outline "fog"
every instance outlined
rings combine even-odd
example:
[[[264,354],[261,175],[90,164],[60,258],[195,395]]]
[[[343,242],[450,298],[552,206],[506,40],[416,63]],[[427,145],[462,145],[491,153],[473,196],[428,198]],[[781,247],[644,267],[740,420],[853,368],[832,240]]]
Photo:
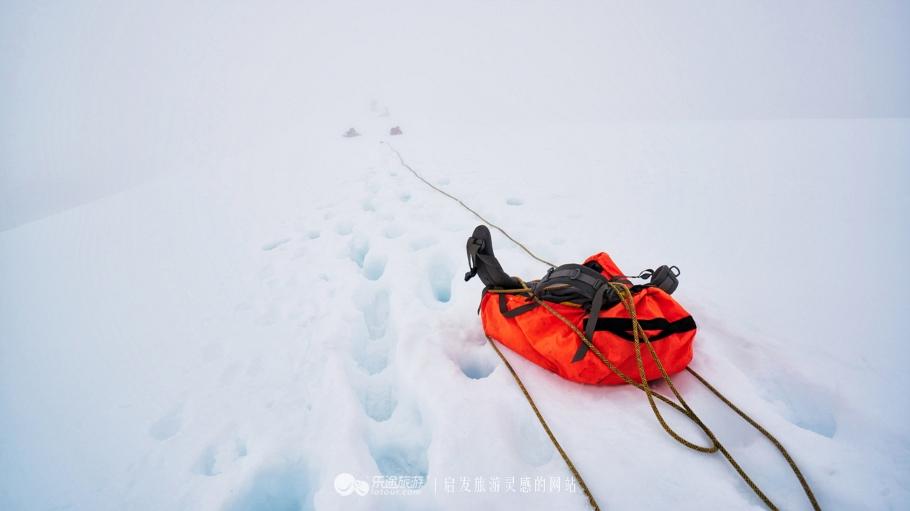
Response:
[[[0,229],[7,229],[127,188],[157,175],[225,165],[280,165],[311,130],[343,131],[350,115],[376,97],[393,107],[400,118],[439,122],[564,122],[687,119],[871,118],[910,116],[910,6],[905,2],[516,2],[206,2],[5,2],[0,12]]]

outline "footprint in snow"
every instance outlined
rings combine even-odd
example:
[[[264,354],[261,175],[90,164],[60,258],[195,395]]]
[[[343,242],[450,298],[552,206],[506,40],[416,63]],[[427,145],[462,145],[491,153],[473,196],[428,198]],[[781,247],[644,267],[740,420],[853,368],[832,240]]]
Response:
[[[384,422],[379,429],[367,435],[367,445],[370,453],[380,473],[385,476],[401,476],[416,477],[425,483],[429,468],[428,448],[431,441],[431,433],[423,422],[420,411],[414,407],[406,413],[398,414],[391,420]]]
[[[314,509],[313,497],[319,486],[315,471],[302,459],[295,462],[286,462],[262,469],[255,473],[245,486],[241,486],[238,497],[225,507],[223,511],[278,510],[297,510],[301,511]]]
[[[351,339],[352,359],[368,374],[374,375],[382,372],[389,365],[397,340],[389,328],[390,300],[388,291],[384,289],[370,293],[360,292],[355,300],[362,314],[363,323],[353,326]]]
[[[384,228],[383,233],[384,236],[389,239],[395,239],[403,235],[405,231],[403,227],[396,223],[387,226]]]
[[[377,422],[383,422],[389,420],[392,416],[396,408],[398,403],[396,386],[390,377],[386,376],[388,372],[384,372],[377,375],[370,375],[367,380],[356,385],[356,392],[359,398],[365,414],[373,420]]]
[[[486,346],[487,340],[483,338],[483,343],[478,343],[470,341],[466,339],[459,339],[459,341],[449,347],[448,352],[449,357],[459,368],[465,376],[471,379],[476,380],[487,378],[496,368],[500,362],[497,356],[489,346]]]
[[[359,267],[363,267],[365,258],[370,249],[370,243],[369,239],[359,234],[352,237],[348,245],[348,251],[350,259]]]
[[[275,240],[271,241],[264,244],[261,247],[263,251],[270,251],[287,243],[290,241],[290,238],[282,238]]]
[[[194,468],[194,472],[209,477],[218,475],[224,472],[230,464],[246,456],[247,452],[246,442],[242,439],[238,439],[222,444],[212,444],[208,446],[203,450],[198,459]]]
[[[517,434],[511,435],[513,446],[523,460],[530,465],[539,467],[546,464],[552,459],[555,450],[544,431],[537,420],[527,414],[519,414],[524,417],[519,419],[517,424],[513,425],[517,430]]]
[[[369,280],[375,281],[380,279],[384,273],[387,262],[387,257],[383,255],[370,254],[365,260],[363,264],[363,276]]]
[[[149,429],[149,435],[153,438],[159,441],[164,441],[176,435],[180,430],[182,426],[182,406],[178,406],[170,412],[160,418],[151,425]]]
[[[459,360],[458,364],[464,375],[472,379],[483,379],[489,376],[495,369],[499,362],[490,358],[485,356],[469,356]]]
[[[369,375],[374,375],[379,374],[384,371],[390,362],[391,352],[394,342],[392,335],[378,339],[373,339],[368,335],[355,331],[352,340],[352,358],[357,365]]]
[[[838,422],[834,412],[837,400],[835,394],[830,390],[816,383],[810,381],[798,371],[779,365],[770,373],[774,376],[764,380],[761,386],[764,390],[765,397],[774,403],[781,411],[787,420],[799,427],[832,439],[838,428]]]
[[[428,277],[428,281],[434,298],[440,303],[446,303],[450,301],[451,297],[451,285],[454,275],[451,262],[447,259],[440,257],[436,257],[429,265],[427,269]]]
[[[335,230],[337,234],[342,235],[350,235],[353,229],[353,225],[351,221],[341,221],[336,224]]]
[[[375,201],[372,197],[368,197],[368,198],[361,200],[361,207],[364,211],[369,212],[374,212],[378,209]]]
[[[380,289],[359,306],[364,318],[364,323],[367,328],[371,339],[378,339],[385,335],[387,329],[390,312],[390,299],[388,291]]]
[[[512,206],[520,206],[524,204],[524,200],[519,198],[513,197],[506,199],[506,204]]]

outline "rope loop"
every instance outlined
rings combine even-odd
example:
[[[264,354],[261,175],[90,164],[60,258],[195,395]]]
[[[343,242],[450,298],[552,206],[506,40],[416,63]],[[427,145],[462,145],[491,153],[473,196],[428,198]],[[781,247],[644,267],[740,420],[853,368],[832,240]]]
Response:
[[[580,329],[546,302],[537,297],[524,281],[518,279],[523,288],[504,290],[487,290],[487,292],[505,294],[525,294],[570,328],[598,359],[609,369],[626,383],[644,391],[655,416],[666,433],[679,443],[698,452],[709,453],[720,452],[743,480],[769,509],[777,511],[777,507],[747,474],[730,453],[687,403],[671,380],[647,335],[638,320],[633,298],[628,288],[620,282],[609,282],[619,295],[624,306],[632,321],[636,362],[640,378],[640,383],[633,380],[610,361]],[[822,511],[810,486],[793,459],[781,443],[761,425],[729,400],[696,371],[688,367],[687,371],[727,406],[772,443],[786,461],[797,478],[814,511]],[[551,441],[565,462],[587,497],[590,505],[596,511],[601,510],[574,464],[561,446],[517,373],[492,339],[488,336],[489,343],[512,375]],[[701,429],[711,442],[710,446],[701,446],[686,439],[674,431],[665,421],[657,406],[655,399],[659,400],[687,417]],[[395,148],[383,141],[397,156],[402,166],[430,188],[456,202],[483,222],[497,230],[534,259],[547,265],[552,269],[555,265],[539,257],[497,225],[490,222],[458,198],[430,183],[408,164]],[[641,350],[642,342],[660,372],[661,376],[678,402],[652,390],[646,376]],[[679,276],[679,269],[674,266],[669,269],[675,276]]]

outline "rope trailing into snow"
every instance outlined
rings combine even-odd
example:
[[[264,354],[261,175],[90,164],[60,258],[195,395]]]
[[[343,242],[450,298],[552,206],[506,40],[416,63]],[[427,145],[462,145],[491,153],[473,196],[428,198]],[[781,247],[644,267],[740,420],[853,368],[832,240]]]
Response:
[[[654,414],[665,431],[678,442],[694,450],[707,453],[720,452],[745,482],[770,510],[779,509],[748,475],[731,454],[720,442],[712,431],[688,405],[671,380],[644,330],[639,323],[630,291],[623,284],[610,282],[610,285],[617,291],[632,321],[636,362],[641,379],[641,385],[635,383],[608,360],[580,330],[566,318],[532,294],[532,298],[573,330],[602,363],[623,380],[643,390],[646,394]],[[786,449],[773,435],[747,414],[737,407],[702,376],[687,366],[687,371],[694,376],[725,404],[770,441],[782,455],[799,481],[810,503],[815,511],[820,511],[820,507],[811,488],[797,465]],[[696,424],[711,440],[712,446],[708,448],[691,443],[673,431],[662,417],[653,398],[657,397],[681,412]],[[641,352],[641,344],[643,340],[663,379],[679,402],[680,406],[652,390],[646,377]]]
[[[655,416],[666,433],[679,443],[698,452],[709,453],[720,452],[743,480],[769,509],[775,511],[779,509],[749,476],[711,430],[690,407],[671,380],[648,337],[638,320],[631,292],[622,283],[608,282],[618,294],[631,319],[635,357],[641,383],[636,382],[608,360],[586,335],[564,316],[534,294],[524,282],[518,279],[523,288],[507,290],[486,290],[492,293],[525,294],[570,328],[603,364],[626,383],[644,391]],[[812,490],[798,466],[784,446],[771,433],[734,404],[691,367],[685,369],[726,405],[773,444],[788,464],[798,480],[814,511],[822,511]],[[596,511],[601,510],[571,459],[563,449],[519,376],[492,338],[488,337],[489,343],[512,375],[551,441],[586,495],[592,508]],[[656,405],[655,398],[668,405],[688,418],[702,430],[712,443],[707,447],[691,442],[674,431],[667,423]],[[486,224],[496,229],[521,248],[531,257],[552,267],[556,266],[538,257],[523,244],[513,238],[501,228],[491,223],[456,197],[433,185],[407,164],[400,153],[387,143],[383,142],[396,154],[402,165],[421,181],[434,190],[455,201]],[[641,350],[643,341],[664,379],[678,403],[652,389],[646,377]]]
[[[568,455],[561,446],[530,394],[515,370],[502,352],[496,345],[491,338],[487,336],[490,345],[497,354],[511,374],[531,407],[550,440],[565,462],[577,482],[587,497],[590,505],[596,511],[601,511],[591,492],[574,464]]]
[[[456,202],[462,207],[471,213],[485,224],[497,230],[511,241],[518,246],[532,258],[551,267],[555,267],[556,265],[536,255],[523,244],[511,236],[504,230],[481,215],[458,198],[431,183],[423,177],[405,161],[400,152],[387,142],[383,141],[379,143],[386,144],[393,153],[397,156],[402,166],[411,172],[415,177],[434,190],[443,195]]]

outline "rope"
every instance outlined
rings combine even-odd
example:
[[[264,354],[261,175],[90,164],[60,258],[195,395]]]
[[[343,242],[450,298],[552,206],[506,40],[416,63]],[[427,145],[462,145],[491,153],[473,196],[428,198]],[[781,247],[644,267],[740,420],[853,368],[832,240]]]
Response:
[[[801,486],[815,511],[820,511],[820,506],[810,486],[796,463],[783,445],[767,430],[739,408],[714,387],[702,376],[692,368],[688,367],[685,369],[726,405],[736,413],[745,421],[762,434],[768,441],[772,443],[786,461],[797,478]],[[730,460],[729,454],[724,450],[721,452]]]
[[[434,190],[454,201],[471,213],[485,224],[497,230],[534,259],[551,267],[555,267],[556,265],[536,255],[523,244],[511,236],[503,229],[490,221],[481,215],[458,198],[454,196],[442,189],[434,185],[424,178],[404,160],[401,154],[392,146],[388,142],[382,141],[382,143],[388,146],[390,150],[396,154],[402,166],[411,172],[415,177]]]
[[[720,442],[716,436],[689,406],[676,388],[662,364],[645,332],[637,320],[637,316],[631,294],[626,286],[616,283],[610,283],[619,294],[623,304],[629,314],[633,324],[633,339],[635,350],[636,363],[641,379],[641,385],[635,385],[644,391],[648,397],[649,403],[659,423],[669,435],[683,445],[699,452],[712,453],[718,451],[723,455],[743,480],[769,509],[775,510],[779,509],[748,475],[731,454]],[[662,377],[684,410],[684,414],[698,426],[712,442],[712,448],[707,448],[694,444],[683,438],[669,427],[658,410],[653,398],[660,395],[652,391],[645,375],[640,345],[643,340]],[[812,491],[798,467],[781,443],[753,419],[743,412],[699,375],[697,379],[707,387],[727,405],[767,438],[777,447],[798,479],[814,510],[821,511]],[[563,316],[538,298],[532,297],[565,324],[569,325],[601,362],[624,380],[631,379],[619,370],[595,347],[591,341]],[[668,403],[668,397],[661,400]],[[691,374],[697,374],[690,369]]]
[[[749,476],[706,424],[698,417],[679,392],[666,371],[650,340],[638,320],[633,298],[628,288],[619,282],[608,282],[616,291],[631,319],[635,357],[641,383],[637,382],[623,372],[604,355],[580,329],[546,302],[537,297],[525,283],[518,279],[523,288],[507,290],[487,290],[492,293],[525,294],[570,328],[597,358],[611,371],[627,383],[645,392],[654,415],[666,433],[679,443],[695,451],[706,453],[720,452],[749,487],[770,510],[777,511],[777,507]],[[786,461],[798,480],[814,511],[822,511],[812,490],[796,463],[783,445],[771,433],[734,404],[693,369],[686,367],[687,371],[727,406],[772,443]],[[601,510],[574,464],[559,443],[518,374],[492,339],[488,336],[489,343],[512,375],[551,441],[586,495],[592,508],[596,511]],[[684,415],[700,428],[712,444],[707,447],[693,443],[675,432],[667,423],[657,407],[655,399],[659,400]],[[531,257],[552,267],[556,265],[538,257],[524,245],[513,238],[501,228],[491,223],[456,197],[430,183],[405,162],[401,154],[388,143],[383,142],[396,154],[402,165],[427,186],[455,201],[482,221],[497,230],[522,249]],[[652,389],[647,379],[641,352],[642,341],[647,348],[661,375],[678,403]]]
[[[559,453],[588,499],[590,506],[596,511],[600,511],[600,508],[576,467],[568,455],[561,446],[541,413],[535,403],[529,392],[512,366],[501,351],[489,336],[487,336],[490,345],[494,350],[507,368],[516,382],[528,402],[552,443]]]
[[[750,477],[727,449],[722,445],[713,432],[698,416],[691,408],[679,392],[663,366],[647,335],[639,323],[630,291],[620,283],[609,282],[617,292],[632,321],[634,350],[641,383],[637,383],[612,363],[573,323],[547,303],[533,294],[522,281],[523,289],[533,300],[566,325],[578,336],[604,365],[625,382],[645,392],[652,410],[661,426],[674,440],[691,449],[706,453],[720,452],[743,480],[769,509],[776,511],[779,509]],[[724,403],[773,444],[785,459],[798,480],[812,507],[816,511],[821,510],[812,490],[799,468],[784,446],[766,429],[735,405],[703,377],[691,368],[685,368],[701,383]],[[656,405],[654,398],[659,399],[684,415],[700,428],[711,441],[711,447],[700,446],[684,438],[673,430],[666,422]],[[663,378],[680,404],[652,389],[646,377],[641,352],[642,339]],[[509,294],[520,290],[504,290]],[[523,389],[517,375],[512,373]]]

